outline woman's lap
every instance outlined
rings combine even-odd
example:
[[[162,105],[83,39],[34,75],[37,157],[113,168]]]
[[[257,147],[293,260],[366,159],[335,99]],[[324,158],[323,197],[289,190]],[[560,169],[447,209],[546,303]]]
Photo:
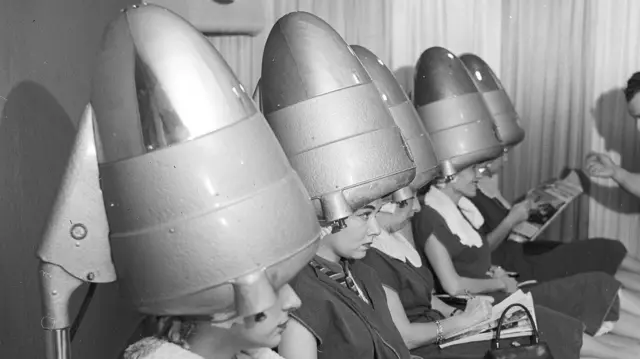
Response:
[[[588,272],[604,272],[614,276],[627,252],[623,244],[614,240],[596,238],[574,242],[549,245],[542,242],[539,246],[536,242],[520,244],[514,242],[504,243],[496,250],[496,264],[502,266],[508,270],[518,272],[521,280],[535,280],[542,282]],[[531,255],[527,254],[534,250],[529,247],[542,246],[539,254]]]

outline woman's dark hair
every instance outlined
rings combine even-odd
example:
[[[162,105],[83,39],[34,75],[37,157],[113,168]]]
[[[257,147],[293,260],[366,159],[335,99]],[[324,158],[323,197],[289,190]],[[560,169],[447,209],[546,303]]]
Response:
[[[424,186],[416,191],[417,196],[420,197],[426,195],[426,194],[432,187],[437,185],[437,183],[443,181],[442,177],[437,176],[437,177],[433,179]]]
[[[635,72],[629,79],[627,83],[627,86],[624,91],[627,102],[630,102],[636,94],[640,92],[640,72]]]
[[[156,318],[157,324],[155,337],[159,338],[180,346],[186,349],[190,349],[187,343],[188,339],[195,330],[196,326],[196,323],[193,319],[179,316],[165,316]]]

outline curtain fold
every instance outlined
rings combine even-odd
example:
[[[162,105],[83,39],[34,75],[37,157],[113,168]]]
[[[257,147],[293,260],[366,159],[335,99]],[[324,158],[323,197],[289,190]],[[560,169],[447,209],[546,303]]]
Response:
[[[587,81],[586,71],[589,59],[593,57],[593,51],[589,43],[590,6],[588,2],[581,0],[554,1],[550,0],[528,1],[503,1],[502,61],[501,79],[521,118],[526,134],[525,140],[511,151],[502,175],[501,188],[506,197],[512,199],[519,197],[531,188],[550,178],[557,177],[564,168],[580,168],[587,149],[586,123],[590,102],[585,100],[584,91]],[[564,241],[588,237],[587,227],[581,222],[588,219],[588,204],[585,198],[578,199],[547,232],[544,237]]]
[[[265,43],[271,28],[279,18],[293,11],[304,11],[317,15],[329,24],[350,44],[358,44],[368,48],[386,62],[389,58],[391,38],[389,36],[390,30],[388,18],[390,4],[389,0],[345,0],[341,1],[327,0],[259,0],[265,2],[266,14],[266,27],[257,37],[239,36],[211,37],[209,39],[227,61],[236,74],[242,84],[253,93],[260,76],[262,56]]]

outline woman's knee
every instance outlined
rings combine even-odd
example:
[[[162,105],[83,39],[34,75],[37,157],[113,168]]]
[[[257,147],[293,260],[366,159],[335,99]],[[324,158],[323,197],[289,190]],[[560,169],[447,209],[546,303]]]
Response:
[[[551,348],[553,354],[556,357],[570,358],[579,356],[580,349],[582,345],[584,326],[582,322],[572,317],[540,305],[536,305],[535,310],[537,319],[538,329],[542,342],[547,342]]]

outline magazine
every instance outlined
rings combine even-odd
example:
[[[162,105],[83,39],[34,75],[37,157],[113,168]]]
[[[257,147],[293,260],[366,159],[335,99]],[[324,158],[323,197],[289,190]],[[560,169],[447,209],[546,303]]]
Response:
[[[496,331],[500,317],[506,308],[512,304],[519,303],[525,306],[530,312],[535,324],[536,320],[533,299],[530,293],[524,294],[520,289],[493,307],[491,318],[475,325],[463,329],[457,332],[445,336],[444,340],[439,344],[440,348],[444,348],[459,344],[489,340],[495,338]],[[524,311],[520,308],[511,308],[504,320],[501,335],[502,337],[507,338],[530,336],[533,332],[532,327]]]
[[[533,241],[547,228],[570,203],[585,192],[581,185],[579,176],[575,171],[571,171],[568,175],[561,179],[548,181],[529,192],[528,197],[532,197],[535,202],[539,203],[538,209],[535,213],[531,214],[528,220],[514,227],[508,239],[520,242]]]

